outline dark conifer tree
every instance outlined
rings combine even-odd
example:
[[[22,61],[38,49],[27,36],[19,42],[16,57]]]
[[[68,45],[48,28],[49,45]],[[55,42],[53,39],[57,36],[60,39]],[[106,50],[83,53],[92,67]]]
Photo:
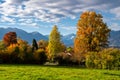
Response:
[[[33,39],[32,44],[32,51],[34,51],[38,49],[38,45],[35,39]]]

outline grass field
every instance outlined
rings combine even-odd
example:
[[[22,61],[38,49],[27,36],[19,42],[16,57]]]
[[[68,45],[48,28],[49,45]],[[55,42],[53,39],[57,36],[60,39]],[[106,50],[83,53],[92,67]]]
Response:
[[[102,70],[92,69],[88,69],[76,67],[72,67],[58,66],[48,66],[32,65],[5,65],[1,64],[0,67],[0,80],[120,80],[120,71],[114,70]]]

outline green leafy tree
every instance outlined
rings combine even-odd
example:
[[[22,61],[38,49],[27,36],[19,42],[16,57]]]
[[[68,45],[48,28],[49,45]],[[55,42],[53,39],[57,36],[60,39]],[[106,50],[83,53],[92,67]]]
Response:
[[[95,14],[97,13],[91,11],[87,11],[87,12],[82,13],[79,20],[78,21],[77,26],[77,30],[76,37],[74,43],[74,50],[75,54],[79,59],[80,60],[84,59],[84,58],[85,55],[83,55],[89,51],[99,51],[106,47],[107,47],[109,42],[108,41],[110,30],[109,28],[108,30],[108,26],[103,22],[103,18],[102,15],[98,14]]]
[[[59,34],[58,29],[56,25],[55,25],[52,30],[49,37],[48,50],[48,56],[49,60],[53,61],[56,55],[62,51],[62,44],[60,38],[60,32]]]

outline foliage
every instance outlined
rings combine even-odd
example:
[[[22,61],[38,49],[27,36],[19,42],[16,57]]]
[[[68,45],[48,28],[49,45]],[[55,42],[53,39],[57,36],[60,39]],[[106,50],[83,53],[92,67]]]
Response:
[[[1,51],[0,49],[0,63],[9,63],[9,58],[11,56],[4,51]]]
[[[16,44],[17,42],[17,36],[16,32],[9,32],[5,34],[3,38],[4,43],[7,47],[8,46],[11,44]]]
[[[46,53],[44,49],[37,49],[39,50],[35,51],[34,56],[34,58],[38,64],[44,64],[47,60],[47,58]]]
[[[2,57],[4,63],[19,63],[19,59],[18,56],[19,52],[19,48],[17,44],[11,44],[10,47],[9,45],[5,51],[3,51],[2,55],[3,59]],[[3,58],[3,56],[4,56],[4,57]]]
[[[29,43],[19,38],[18,41],[18,43],[20,51],[18,57],[25,63],[32,63],[33,61],[32,62],[33,58],[33,56],[32,47],[28,44]]]
[[[61,43],[60,48],[61,52],[65,52],[66,50],[66,45],[65,47],[64,43]]]
[[[0,41],[0,50],[4,50],[5,49],[5,45],[3,41]]]
[[[103,70],[104,69],[120,69],[120,50],[118,49],[108,48],[110,49],[106,49],[100,52],[100,54],[102,62],[101,62]]]
[[[32,46],[32,51],[34,51],[38,49],[38,45],[35,39],[33,39]]]
[[[105,49],[99,52],[91,52],[87,54],[86,59],[86,66],[89,68],[98,68],[102,69],[100,68],[105,69],[120,69],[120,50],[119,49],[107,48],[109,49]]]
[[[86,66],[86,67],[91,68],[101,68],[100,55],[99,56],[98,52],[88,52],[86,56],[86,64],[85,62]]]
[[[48,45],[48,41],[42,40],[41,39],[38,43],[39,48],[42,49],[46,49],[46,48]]]
[[[74,52],[72,47],[67,47],[66,51],[70,53],[73,53]]]
[[[27,42],[19,38],[18,39],[18,43],[20,51],[18,57],[22,60],[26,59],[25,58],[25,56],[27,49],[28,45],[29,46]]]
[[[59,64],[60,65],[70,65],[71,64],[72,66],[72,61],[71,58],[73,56],[69,53],[65,53],[64,52],[57,54],[57,56],[55,58],[55,62],[56,60]]]
[[[108,29],[107,25],[103,22],[102,17],[100,14],[96,14],[95,12],[88,11],[90,12],[85,12],[81,14],[80,19],[78,21],[77,26],[77,30],[76,37],[74,43],[74,49],[75,55],[81,55],[79,56],[84,57],[83,55],[86,53],[90,51],[99,51],[104,48],[108,46],[108,41],[110,29]]]
[[[62,51],[62,47],[61,46],[62,44],[60,40],[60,33],[58,31],[57,26],[54,26],[50,34],[49,38],[48,49],[47,47],[48,55],[48,59],[51,61],[53,61],[54,57],[59,53]]]
[[[29,44],[25,41],[20,39],[18,39],[18,44],[11,44],[10,46],[6,47],[6,49],[2,51],[0,49],[0,59],[1,63],[32,63],[33,62],[33,58],[32,47],[31,49],[30,45],[27,45]]]

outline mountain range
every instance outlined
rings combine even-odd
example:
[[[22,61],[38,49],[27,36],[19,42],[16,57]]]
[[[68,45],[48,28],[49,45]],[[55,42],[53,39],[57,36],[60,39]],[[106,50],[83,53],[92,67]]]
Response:
[[[16,32],[17,33],[17,37],[19,37],[24,40],[25,40],[30,44],[31,44],[33,39],[36,39],[38,41],[42,39],[47,40],[48,40],[48,36],[50,35],[44,35],[38,32],[33,32],[29,33],[21,29],[15,28],[0,28],[0,39],[1,41],[5,33],[10,32]],[[109,43],[110,41],[109,45],[112,46],[119,46],[120,48],[120,31],[111,31],[110,34]],[[75,34],[71,33],[73,34],[63,35],[65,36],[61,35],[61,39],[63,43],[67,46],[73,46],[75,36],[77,35]]]
[[[32,43],[32,40],[35,38],[37,41],[42,39],[47,40],[49,39],[47,37],[43,35],[38,32],[35,32],[29,33],[21,29],[15,28],[0,28],[0,39],[1,41],[5,33],[10,32],[16,32],[17,36],[18,37],[22,39],[27,41],[28,43]]]

